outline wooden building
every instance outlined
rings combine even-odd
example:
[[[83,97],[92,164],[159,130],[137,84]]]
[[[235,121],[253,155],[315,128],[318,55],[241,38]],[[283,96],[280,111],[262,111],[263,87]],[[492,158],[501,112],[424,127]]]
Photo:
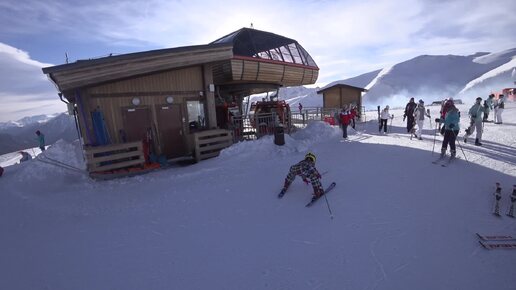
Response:
[[[348,85],[340,83],[332,83],[316,92],[323,95],[323,108],[342,108],[346,105],[352,104],[357,106],[357,108],[362,108],[362,92],[366,92],[366,89]]]
[[[61,100],[67,103],[77,118],[90,172],[108,171],[132,165],[148,163],[149,155],[170,159],[194,155],[198,160],[217,155],[220,150],[229,145],[227,136],[230,132],[217,128],[216,108],[226,102],[240,102],[247,95],[275,90],[282,86],[292,86],[312,84],[316,82],[319,69],[312,58],[297,41],[271,33],[247,28],[242,28],[209,44],[148,51],[79,61],[72,63],[43,68],[44,72],[58,89]],[[112,158],[118,154],[117,161]]]

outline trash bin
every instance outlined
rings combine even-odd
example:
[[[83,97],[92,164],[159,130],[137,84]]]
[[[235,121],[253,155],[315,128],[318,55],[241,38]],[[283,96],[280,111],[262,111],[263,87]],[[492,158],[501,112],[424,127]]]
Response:
[[[285,144],[284,132],[284,128],[282,124],[280,124],[276,126],[274,132],[274,144],[281,146]]]

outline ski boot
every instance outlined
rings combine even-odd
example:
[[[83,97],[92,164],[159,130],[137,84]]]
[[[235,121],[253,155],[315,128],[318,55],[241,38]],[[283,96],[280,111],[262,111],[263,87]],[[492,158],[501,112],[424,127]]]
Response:
[[[482,146],[482,144],[477,137],[475,140],[475,144],[474,145],[478,146]]]
[[[324,193],[325,192],[321,189],[317,189],[319,190],[314,191],[312,198],[312,202],[316,200],[321,197]]]

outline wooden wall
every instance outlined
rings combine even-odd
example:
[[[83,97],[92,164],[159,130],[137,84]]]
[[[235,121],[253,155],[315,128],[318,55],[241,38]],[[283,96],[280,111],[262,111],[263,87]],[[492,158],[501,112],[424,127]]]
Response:
[[[338,87],[335,87],[324,91],[323,96],[323,107],[326,108],[340,108],[342,107],[340,99],[340,91]]]
[[[166,97],[171,96],[174,98],[173,104],[184,104],[187,100],[201,100],[200,92],[204,92],[202,69],[201,67],[192,67],[181,69],[154,74],[110,83],[89,88],[81,92],[81,97],[84,104],[84,113],[86,117],[87,126],[91,130],[92,126],[91,117],[91,112],[97,108],[103,112],[110,138],[112,143],[122,143],[118,130],[123,129],[122,108],[128,108],[135,107],[132,103],[132,99],[137,96],[140,100],[139,107],[148,107],[151,111],[152,121],[158,131],[159,131],[155,110],[156,105],[163,105],[167,104]],[[82,135],[85,140],[85,144],[89,144],[92,140],[87,141],[88,135],[85,130],[84,118],[79,111],[79,119],[81,123]],[[183,132],[187,132],[186,123],[188,117],[185,104],[181,109],[185,120]],[[93,136],[93,132],[89,135]]]
[[[341,108],[346,105],[353,103],[360,107],[362,103],[361,96],[361,91],[356,89],[345,87],[341,87],[337,86],[326,90],[323,93],[323,107],[328,108]]]

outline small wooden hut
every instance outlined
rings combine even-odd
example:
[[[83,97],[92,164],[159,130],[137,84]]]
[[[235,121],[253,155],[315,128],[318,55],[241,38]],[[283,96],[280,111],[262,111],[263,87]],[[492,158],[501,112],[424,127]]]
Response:
[[[43,68],[44,72],[58,89],[61,100],[68,103],[78,122],[90,173],[110,172],[131,166],[143,166],[151,161],[194,156],[197,161],[217,155],[220,150],[232,144],[231,133],[218,127],[216,107],[228,102],[241,102],[244,96],[275,90],[282,86],[308,85],[316,82],[319,69],[312,58],[297,41],[275,34],[254,29],[242,28],[209,44],[148,51],[79,61],[72,63]]]
[[[323,107],[328,109],[333,108],[341,108],[346,105],[350,105],[352,104],[357,106],[357,108],[362,108],[362,92],[366,92],[367,90],[363,88],[353,86],[341,83],[332,83],[316,92],[323,95]]]

